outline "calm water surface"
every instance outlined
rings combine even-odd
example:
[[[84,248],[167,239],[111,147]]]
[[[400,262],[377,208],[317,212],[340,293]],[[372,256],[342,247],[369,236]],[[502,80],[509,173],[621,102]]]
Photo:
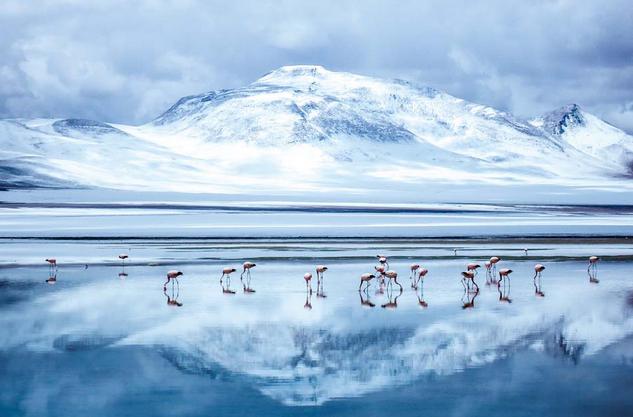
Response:
[[[0,275],[0,415],[110,416],[167,415],[404,415],[632,415],[633,403],[633,245],[625,241],[531,242],[526,257],[523,243],[508,241],[443,242],[433,241],[266,240],[248,241],[196,240],[98,241],[0,240],[3,256]],[[502,266],[514,269],[510,286],[501,295],[495,285],[485,286],[485,273],[478,274],[479,295],[465,293],[458,275],[468,261],[483,261],[493,254],[503,257]],[[398,271],[403,288],[379,294],[375,283],[367,293],[358,293],[358,275],[372,270],[377,252],[390,256],[391,268]],[[256,261],[251,282],[254,293],[244,293],[238,274],[233,275],[229,294],[223,292],[219,282],[221,267],[238,265],[245,259]],[[321,263],[327,265],[323,297],[307,293],[302,276]],[[422,291],[409,286],[408,266],[414,260],[429,269]],[[590,253],[602,256],[597,283],[589,283],[586,259]],[[55,284],[46,283],[50,273],[41,260],[53,254],[61,261]],[[168,269],[184,271],[178,286],[162,286]],[[547,265],[540,285],[535,288],[532,278],[536,261]],[[130,253],[130,263],[124,268],[114,260],[120,252]]]

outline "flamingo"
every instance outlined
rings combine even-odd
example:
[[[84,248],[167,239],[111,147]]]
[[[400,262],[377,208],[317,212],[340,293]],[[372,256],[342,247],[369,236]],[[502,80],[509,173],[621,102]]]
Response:
[[[250,270],[256,266],[256,264],[252,262],[247,261],[243,263],[243,271],[240,276],[240,281],[242,282],[243,288],[245,293],[254,293],[255,291],[250,287],[251,279],[251,275]],[[245,273],[246,275],[246,284],[244,284],[243,277]]]
[[[540,283],[542,271],[545,270],[545,266],[541,264],[536,264],[534,268],[535,272],[533,279],[535,290],[535,295],[542,297],[546,296],[545,295],[542,291],[540,287],[541,287]],[[537,282],[537,278],[538,280],[538,285]]]
[[[410,267],[410,276],[411,288],[415,288],[414,282],[416,278],[416,272],[420,267],[420,265],[418,264],[411,264]]]
[[[486,270],[486,285],[491,285],[491,282],[492,284],[494,280],[492,274],[492,270],[491,272],[492,265],[490,261],[485,261],[484,265]]]
[[[388,260],[386,256],[382,255],[377,255],[378,260],[381,265],[385,266],[385,269],[388,270],[389,268]]]
[[[524,248],[523,251],[524,249],[525,256],[528,256],[528,248]]]
[[[481,267],[481,265],[474,263],[468,263],[467,266],[467,271],[473,271],[475,276],[476,276],[478,272],[477,269]]]
[[[121,254],[117,256],[122,262],[122,267],[126,266],[125,265],[125,260],[128,259],[129,255],[125,254]]]
[[[164,284],[164,291],[166,291],[166,288],[167,284],[173,280],[179,285],[178,282],[178,277],[183,275],[184,274],[180,271],[172,270],[167,272],[167,280]],[[173,286],[173,281],[172,284]]]
[[[317,282],[317,297],[321,297],[324,298],[327,296],[324,294],[323,281],[323,273],[328,270],[328,267],[322,265],[318,265],[316,268]]]
[[[412,288],[416,289],[418,288],[418,284],[422,283],[423,284],[424,277],[428,274],[428,269],[424,268],[421,268],[419,271],[417,278],[417,279],[412,287]]]
[[[392,279],[400,288],[402,293],[402,286],[397,280],[398,275],[397,272],[392,270],[389,270],[384,273],[384,275],[389,279],[388,284],[388,286],[392,286]]]
[[[379,265],[374,267],[375,271],[380,274],[379,287],[376,293],[381,293],[381,295],[384,291],[385,279],[385,266],[383,265]]]
[[[597,273],[598,263],[601,259],[597,256],[590,256],[589,259],[589,263],[587,271],[588,271],[589,278],[591,283],[598,283],[599,281],[597,278]]]
[[[309,289],[309,293],[312,294],[312,289],[311,284],[312,274],[308,272],[304,274],[304,279],[306,283],[306,288],[307,292]]]
[[[495,276],[497,271],[496,266],[496,265],[500,260],[501,262],[501,258],[496,256],[492,256],[489,261],[491,265],[491,273],[493,277]]]
[[[513,270],[507,268],[499,269],[499,279],[497,284],[499,292],[499,301],[511,303],[513,301],[509,297],[510,286],[510,282],[509,277]],[[504,288],[502,293],[500,286],[502,281],[503,281]],[[507,292],[506,289],[506,280],[507,282]],[[505,280],[502,278],[506,278]]]
[[[49,270],[51,274],[52,275],[57,272],[57,260],[54,258],[48,258],[44,260],[49,264]]]
[[[235,291],[231,290],[230,287],[230,274],[235,272],[236,268],[226,267],[222,269],[222,274],[220,280],[221,288],[222,286],[223,293],[228,294],[235,294]],[[223,284],[223,280],[225,276],[226,278],[226,288]]]
[[[121,260],[122,264],[122,270],[118,275],[120,279],[125,279],[128,275],[129,274],[125,273],[125,261],[128,257],[128,255],[126,254],[121,254],[117,256]],[[87,264],[86,267],[87,269]]]
[[[375,278],[375,275],[370,273],[364,273],[360,276],[360,280],[359,291],[360,293],[363,283],[365,283],[367,284],[365,290],[367,290],[368,289],[370,285],[370,281]]]
[[[465,271],[461,273],[462,277],[462,283],[464,286],[465,290],[471,291],[470,288],[470,283],[471,281],[475,288],[475,292],[479,292],[479,288],[475,281],[475,277],[476,273],[471,270],[467,271]],[[465,282],[466,284],[463,283]]]

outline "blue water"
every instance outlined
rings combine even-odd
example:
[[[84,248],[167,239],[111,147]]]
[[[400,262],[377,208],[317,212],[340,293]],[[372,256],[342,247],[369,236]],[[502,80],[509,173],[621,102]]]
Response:
[[[0,244],[8,261],[0,272],[0,408],[1,416],[25,415],[80,416],[235,415],[287,416],[306,415],[507,415],[582,416],[631,415],[633,404],[630,388],[633,381],[633,246],[622,240],[531,242],[528,256],[523,251],[524,242],[480,241],[461,244],[457,255],[452,251],[455,241],[360,242],[323,239],[314,243],[300,240],[274,241],[47,241],[1,240]],[[492,254],[503,257],[501,266],[514,269],[508,295],[512,303],[500,302],[496,285],[486,285],[484,272],[476,278],[481,288],[472,308],[462,308],[474,296],[463,291],[458,275],[468,261],[482,262]],[[392,269],[399,271],[403,289],[379,294],[375,283],[367,293],[358,294],[358,275],[373,268],[376,253],[388,254]],[[238,275],[231,280],[232,295],[223,293],[219,281],[222,266],[239,266],[241,259],[255,260],[251,283],[254,293],[244,293]],[[318,263],[327,263],[323,297],[307,293],[302,276]],[[413,260],[429,268],[422,292],[409,286],[408,266]],[[45,253],[55,253],[60,263],[55,284],[45,283],[50,273],[41,260]],[[596,284],[588,281],[586,257],[590,252],[602,256]],[[164,276],[169,268],[184,271],[178,286],[163,288]],[[547,265],[537,296],[532,278],[536,261]],[[130,263],[123,268],[115,258],[120,252],[130,253]],[[373,308],[360,304],[369,297]],[[175,297],[182,306],[167,303]],[[397,308],[380,308],[389,302]]]

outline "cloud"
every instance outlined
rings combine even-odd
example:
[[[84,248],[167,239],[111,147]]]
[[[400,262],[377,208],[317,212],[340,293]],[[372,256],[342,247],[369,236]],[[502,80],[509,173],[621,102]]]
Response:
[[[248,84],[270,70],[285,65],[308,63],[375,76],[408,78],[466,99],[498,107],[527,117],[573,101],[631,132],[630,99],[633,95],[633,17],[627,1],[597,2],[548,1],[540,3],[443,1],[432,2],[371,0],[362,3],[350,0],[324,1],[139,1],[34,1],[4,0],[0,16],[0,117],[87,117],[116,122],[141,123],[152,119],[183,95]]]

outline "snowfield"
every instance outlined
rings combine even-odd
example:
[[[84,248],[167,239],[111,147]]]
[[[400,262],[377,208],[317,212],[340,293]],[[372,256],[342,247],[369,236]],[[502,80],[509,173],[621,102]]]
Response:
[[[319,66],[293,66],[277,69],[245,87],[185,97],[152,122],[138,127],[78,119],[0,120],[0,187],[99,187],[126,190],[165,191],[251,195],[327,192],[338,194],[386,195],[397,200],[400,194],[424,192],[431,185],[470,184],[482,193],[499,186],[525,186],[561,187],[558,192],[569,193],[578,186],[604,190],[628,191],[632,186],[630,179],[633,168],[633,137],[571,104],[528,122],[489,107],[468,102],[439,91],[400,80],[384,80],[327,70]]]

